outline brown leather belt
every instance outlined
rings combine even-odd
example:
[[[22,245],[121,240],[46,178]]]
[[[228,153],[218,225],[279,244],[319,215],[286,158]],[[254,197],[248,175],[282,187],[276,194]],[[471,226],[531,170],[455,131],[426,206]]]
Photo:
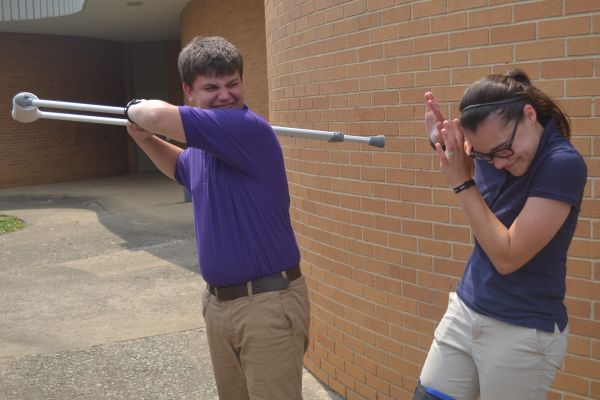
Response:
[[[299,266],[296,266],[291,269],[257,279],[250,282],[253,294],[257,294],[272,291],[281,290],[287,288],[290,282],[300,278],[302,274]],[[218,287],[219,286],[208,285],[209,292],[220,300],[223,301],[233,300],[241,297],[248,296],[248,283],[242,283],[244,284]]]

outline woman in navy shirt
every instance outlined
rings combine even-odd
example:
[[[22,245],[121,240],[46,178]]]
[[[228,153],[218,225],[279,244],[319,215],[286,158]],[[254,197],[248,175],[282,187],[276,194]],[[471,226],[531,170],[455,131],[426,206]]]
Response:
[[[475,239],[475,244],[455,293],[450,293],[448,308],[437,329],[415,393],[415,399],[529,399],[545,399],[566,352],[568,327],[566,309],[564,305],[567,252],[575,230],[587,176],[586,166],[581,156],[571,145],[569,119],[551,98],[533,86],[525,72],[514,70],[504,75],[490,75],[472,84],[466,91],[460,103],[460,119],[445,121],[431,92],[426,94],[426,128],[433,146],[439,157],[441,170],[456,194]]]

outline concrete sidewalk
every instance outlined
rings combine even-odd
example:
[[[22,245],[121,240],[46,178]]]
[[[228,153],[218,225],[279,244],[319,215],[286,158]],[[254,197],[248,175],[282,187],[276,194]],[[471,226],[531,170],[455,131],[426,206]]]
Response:
[[[183,202],[183,188],[161,175],[149,173],[94,180],[0,190],[0,214],[14,215],[26,221],[27,227],[21,231],[0,235],[0,399],[217,399],[201,313],[201,292],[205,284],[198,273],[191,204]],[[342,399],[308,373],[304,374],[304,400]]]

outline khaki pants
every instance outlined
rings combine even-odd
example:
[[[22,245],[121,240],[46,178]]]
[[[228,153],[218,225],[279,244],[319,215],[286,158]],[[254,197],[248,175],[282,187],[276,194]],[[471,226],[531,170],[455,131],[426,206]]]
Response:
[[[276,400],[302,400],[302,375],[303,357],[308,345],[309,313],[309,304],[306,283],[303,276],[290,283],[289,287],[283,290],[252,295],[229,301],[220,301],[206,290],[203,299],[203,312],[206,323],[208,341],[218,393],[221,400]]]
[[[466,306],[455,293],[451,293],[447,310],[435,332],[435,336],[420,376],[422,384],[442,392],[458,400],[474,400],[480,395],[482,400],[532,400],[545,399],[566,352],[568,328],[561,332],[556,328],[554,333],[512,325],[477,313]]]

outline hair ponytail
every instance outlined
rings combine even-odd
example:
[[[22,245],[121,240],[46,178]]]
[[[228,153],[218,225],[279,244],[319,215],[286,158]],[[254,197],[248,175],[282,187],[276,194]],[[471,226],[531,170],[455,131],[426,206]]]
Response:
[[[569,118],[551,98],[533,85],[526,73],[518,69],[513,69],[504,74],[493,74],[477,81],[467,89],[460,103],[461,116],[460,120],[463,127],[473,132],[481,122],[492,112],[498,112],[504,120],[509,121],[521,117],[523,106],[528,103],[535,109],[538,122],[545,127],[550,121],[554,119],[560,132],[565,138],[570,139],[570,125]]]

